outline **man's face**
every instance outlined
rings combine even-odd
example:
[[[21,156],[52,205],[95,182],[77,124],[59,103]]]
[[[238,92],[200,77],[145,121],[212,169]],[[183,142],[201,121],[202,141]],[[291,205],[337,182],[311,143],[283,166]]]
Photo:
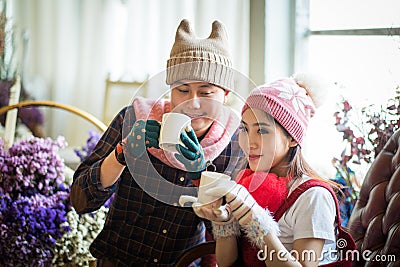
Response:
[[[185,80],[183,80],[173,84],[171,94],[171,103],[173,111],[178,113],[182,113],[190,117],[192,120],[191,124],[198,137],[204,135],[213,122],[218,116],[221,110],[222,105],[228,92],[217,86],[206,82]]]

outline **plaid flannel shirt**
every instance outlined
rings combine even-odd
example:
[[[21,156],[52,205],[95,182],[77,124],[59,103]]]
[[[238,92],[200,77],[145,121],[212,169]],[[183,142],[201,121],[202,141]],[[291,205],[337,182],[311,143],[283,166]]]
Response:
[[[108,259],[114,261],[116,266],[172,266],[174,262],[182,252],[199,243],[204,242],[204,222],[196,216],[191,208],[183,208],[178,205],[171,205],[158,200],[142,189],[143,185],[135,181],[141,181],[152,187],[157,192],[157,196],[165,197],[177,194],[162,186],[154,175],[149,175],[148,170],[153,168],[165,179],[174,184],[193,187],[191,180],[186,178],[186,172],[169,166],[149,154],[145,153],[150,159],[138,160],[134,166],[126,167],[117,182],[109,188],[103,188],[100,181],[100,166],[105,157],[110,153],[114,153],[114,148],[122,138],[122,129],[126,124],[126,114],[132,117],[131,122],[135,119],[133,108],[127,107],[120,111],[100,140],[91,155],[79,166],[74,175],[74,180],[71,189],[71,198],[75,198],[75,203],[79,203],[79,207],[75,207],[79,213],[85,213],[97,210],[115,193],[104,227],[92,244],[90,248],[92,255],[99,259]],[[242,153],[239,147],[236,132],[232,138],[231,142],[213,162],[219,172],[223,172],[233,177],[240,169],[239,161],[242,160]]]

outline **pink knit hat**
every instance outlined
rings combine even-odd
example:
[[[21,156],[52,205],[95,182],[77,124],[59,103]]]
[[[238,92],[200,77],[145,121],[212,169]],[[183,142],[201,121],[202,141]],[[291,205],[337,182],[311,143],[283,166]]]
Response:
[[[296,78],[282,78],[271,83],[260,86],[252,90],[250,94],[247,98],[242,110],[242,114],[247,108],[256,108],[265,111],[274,117],[288,132],[298,143],[301,146],[307,129],[309,120],[315,114],[315,105],[309,89]]]

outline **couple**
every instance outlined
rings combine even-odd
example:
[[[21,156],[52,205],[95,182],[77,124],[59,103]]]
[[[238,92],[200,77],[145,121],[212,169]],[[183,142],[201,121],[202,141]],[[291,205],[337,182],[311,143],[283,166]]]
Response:
[[[212,32],[207,39],[197,39],[188,20],[183,20],[179,25],[167,65],[166,80],[171,89],[170,100],[153,101],[139,97],[134,99],[132,105],[121,110],[111,123],[92,153],[76,170],[71,191],[71,200],[77,212],[84,213],[96,210],[114,194],[114,198],[103,229],[91,246],[90,251],[98,260],[98,266],[172,266],[182,252],[210,238],[216,239],[216,259],[219,266],[228,266],[240,260],[243,266],[289,263],[296,267],[302,264],[313,267],[333,260],[325,257],[321,261],[295,258],[289,253],[260,260],[257,256],[258,251],[266,247],[282,252],[312,250],[320,255],[323,250],[335,247],[335,200],[329,191],[321,187],[313,187],[305,193],[276,221],[272,215],[285,200],[290,192],[305,181],[311,179],[323,181],[308,165],[302,157],[301,148],[309,120],[315,108],[310,87],[302,77],[283,78],[272,83],[255,88],[246,99],[240,118],[223,105],[233,87],[234,76],[224,26],[216,20],[212,25]],[[212,164],[217,172],[224,173],[234,178],[229,192],[225,192],[223,207],[182,208],[177,204],[180,195],[186,194],[199,185],[200,173]],[[162,115],[171,111],[188,115],[192,119],[191,128],[180,136],[183,145],[179,146],[179,154],[160,150],[158,140]],[[214,211],[224,209],[225,217]],[[206,266],[208,258],[203,258],[202,266]],[[194,261],[193,266],[200,264]]]

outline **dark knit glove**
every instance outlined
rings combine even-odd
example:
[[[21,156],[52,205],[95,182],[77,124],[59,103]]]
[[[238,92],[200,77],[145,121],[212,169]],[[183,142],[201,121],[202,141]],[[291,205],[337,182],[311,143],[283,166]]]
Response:
[[[125,157],[124,152],[129,156],[135,159],[142,156],[145,151],[147,147],[152,147],[159,148],[160,123],[155,120],[146,120],[148,121],[141,120],[137,120],[131,130],[127,137],[122,140],[115,148],[115,154],[118,161],[121,165],[126,165]]]
[[[197,180],[201,177],[201,172],[205,170],[207,165],[205,159],[203,150],[195,134],[194,130],[191,127],[189,132],[185,131],[180,136],[181,140],[184,145],[177,145],[177,149],[180,153],[175,154],[176,159],[180,161],[185,167],[187,172],[188,172],[187,177],[193,180]]]

